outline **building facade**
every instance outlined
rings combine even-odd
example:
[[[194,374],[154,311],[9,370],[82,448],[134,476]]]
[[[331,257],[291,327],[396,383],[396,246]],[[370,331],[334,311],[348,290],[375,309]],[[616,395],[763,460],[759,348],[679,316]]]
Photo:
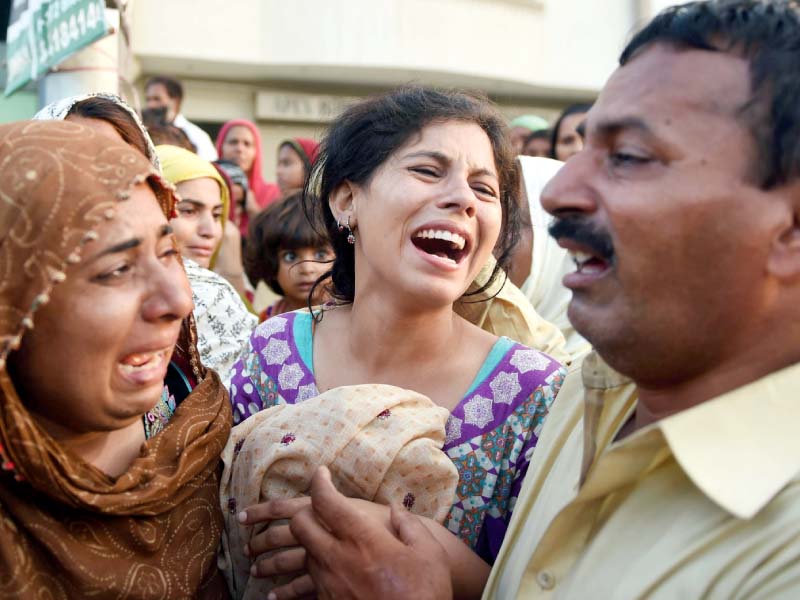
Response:
[[[297,135],[319,137],[332,117],[354,99],[410,82],[469,89],[488,94],[508,117],[534,112],[551,119],[567,103],[592,99],[614,67],[619,52],[647,8],[640,0],[347,0],[134,0],[130,12],[132,65],[129,76],[141,94],[147,76],[166,73],[182,80],[186,92],[184,115],[214,132],[224,120],[241,117],[257,121],[264,139],[264,173],[271,178],[279,141]]]
[[[615,67],[618,54],[639,24],[671,2],[665,0],[171,0],[122,0],[119,92],[137,107],[142,103],[144,83],[150,75],[163,74],[179,77],[186,90],[183,113],[215,135],[222,123],[233,118],[248,118],[259,124],[264,142],[264,175],[273,177],[278,143],[292,136],[320,137],[330,120],[349,103],[368,94],[411,82],[479,91],[493,99],[508,118],[531,112],[551,119],[568,103],[592,99]],[[35,84],[0,105],[0,122],[25,117],[34,111]],[[10,0],[0,0],[0,9],[10,5]]]

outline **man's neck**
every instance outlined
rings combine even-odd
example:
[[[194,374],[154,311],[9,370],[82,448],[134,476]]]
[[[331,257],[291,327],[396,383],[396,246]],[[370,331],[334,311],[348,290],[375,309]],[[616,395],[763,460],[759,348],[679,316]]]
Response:
[[[800,362],[800,356],[792,355],[779,356],[767,356],[755,361],[752,356],[742,357],[720,365],[714,369],[691,378],[668,386],[650,386],[637,384],[639,397],[635,417],[635,431],[660,420],[684,411],[763,378],[770,374]]]

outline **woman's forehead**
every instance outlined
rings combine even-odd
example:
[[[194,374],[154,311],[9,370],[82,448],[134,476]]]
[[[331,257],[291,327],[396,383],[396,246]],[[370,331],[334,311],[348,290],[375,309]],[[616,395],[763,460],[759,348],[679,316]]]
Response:
[[[226,141],[229,141],[237,139],[243,139],[252,141],[254,140],[254,136],[250,129],[243,125],[238,125],[231,127],[226,136]]]
[[[399,158],[428,153],[434,155],[441,154],[442,158],[451,161],[460,159],[466,161],[472,169],[484,169],[496,176],[496,168],[494,150],[488,135],[477,123],[466,121],[446,121],[430,123],[409,139],[406,144],[399,148],[394,156]]]

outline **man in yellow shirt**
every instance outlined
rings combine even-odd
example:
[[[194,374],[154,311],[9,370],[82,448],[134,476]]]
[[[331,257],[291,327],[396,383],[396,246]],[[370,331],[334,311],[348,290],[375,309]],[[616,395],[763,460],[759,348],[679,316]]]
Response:
[[[550,233],[573,254],[577,268],[563,280],[572,291],[569,319],[597,350],[572,369],[545,425],[503,546],[484,591],[484,598],[725,598],[800,598],[800,361],[800,76],[800,17],[796,2],[777,0],[715,0],[676,7],[659,15],[631,41],[585,123],[585,148],[562,168],[543,193],[542,204],[556,219]],[[464,587],[449,580],[442,549],[414,517],[394,509],[390,533],[340,496],[322,473],[314,480],[312,507],[294,517],[291,530],[308,550],[307,564],[322,598],[449,598]]]

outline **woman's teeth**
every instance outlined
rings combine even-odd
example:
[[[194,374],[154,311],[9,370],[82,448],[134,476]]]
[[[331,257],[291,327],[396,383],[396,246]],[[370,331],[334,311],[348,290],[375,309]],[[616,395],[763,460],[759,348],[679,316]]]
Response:
[[[136,353],[127,356],[119,362],[123,372],[132,373],[140,369],[153,367],[161,363],[166,357],[168,350],[160,350],[160,351],[144,353]]]
[[[447,255],[446,254],[441,252],[438,252],[434,255],[453,264],[457,264],[457,261],[451,258]]]
[[[466,240],[461,235],[445,230],[438,230],[431,229],[427,230],[422,230],[413,237],[425,239],[439,239],[451,242],[455,250],[463,250],[465,246]]]

